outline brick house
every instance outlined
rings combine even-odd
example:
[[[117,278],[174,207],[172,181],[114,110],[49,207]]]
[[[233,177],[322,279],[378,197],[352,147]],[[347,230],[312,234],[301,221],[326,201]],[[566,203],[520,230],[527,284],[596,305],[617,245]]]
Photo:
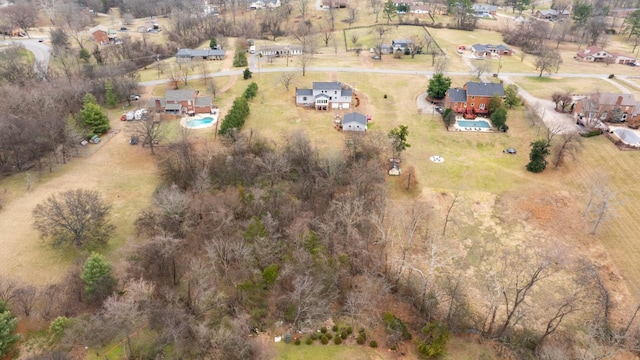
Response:
[[[614,109],[619,108],[621,112],[620,122],[624,122],[628,120],[631,122],[636,122],[640,121],[640,109],[633,95],[629,94],[603,93],[596,93],[578,100],[577,100],[573,109],[572,114],[577,121],[586,119],[589,120],[612,121],[611,116]]]
[[[109,37],[108,30],[105,26],[99,25],[96,26],[90,29],[90,32],[95,42],[99,43],[100,44],[108,44],[109,42]]]
[[[584,49],[583,49],[577,53],[575,59],[585,62],[600,62],[620,64],[627,64],[636,62],[634,56],[617,53],[608,52],[601,48],[596,46],[590,46]]]
[[[510,56],[513,54],[513,50],[507,46],[500,44],[501,45],[483,44],[474,44],[471,48],[472,53],[477,57],[505,56]]]
[[[164,98],[151,98],[149,104],[149,109],[153,109],[159,112],[164,112],[177,115],[186,114],[207,113],[211,113],[214,108],[213,101],[213,96],[200,96],[199,91],[187,90],[167,90]]]
[[[342,109],[346,109],[350,108],[353,94],[352,89],[342,85],[340,82],[313,82],[312,89],[300,89],[296,88],[296,106],[314,107],[317,110]]]
[[[492,97],[497,94],[504,100],[504,88],[502,83],[467,82],[462,88],[450,88],[446,93],[444,102],[445,108],[451,108],[454,112],[463,114],[465,118],[474,118],[478,115],[487,115],[489,102]]]

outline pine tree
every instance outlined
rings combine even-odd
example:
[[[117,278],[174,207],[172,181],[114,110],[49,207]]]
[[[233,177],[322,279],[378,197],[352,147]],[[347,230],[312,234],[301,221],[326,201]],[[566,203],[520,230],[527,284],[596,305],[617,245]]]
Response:
[[[88,130],[88,136],[99,135],[104,133],[110,129],[109,120],[103,109],[99,106],[95,97],[90,94],[86,94],[83,99],[83,108],[80,115],[80,124]]]
[[[11,352],[16,342],[20,339],[20,335],[15,333],[17,326],[17,318],[13,316],[4,303],[5,302],[0,301],[0,358],[4,357]]]
[[[115,94],[113,90],[113,86],[111,82],[112,81],[106,81],[105,86],[106,105],[111,108],[115,107],[117,103],[117,100]]]
[[[549,143],[545,140],[537,140],[531,143],[532,148],[529,156],[530,160],[526,167],[528,171],[536,173],[542,172],[546,167],[547,163],[546,158],[550,153],[549,148]]]
[[[97,253],[92,253],[86,260],[81,278],[85,283],[85,292],[91,299],[99,299],[108,296],[116,282],[111,273],[112,270],[110,265],[103,256]]]

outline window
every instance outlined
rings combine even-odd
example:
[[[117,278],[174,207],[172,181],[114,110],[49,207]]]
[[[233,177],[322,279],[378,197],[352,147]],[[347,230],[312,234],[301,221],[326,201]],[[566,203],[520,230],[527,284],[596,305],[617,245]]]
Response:
[[[475,100],[475,96],[472,96],[471,99],[474,100]],[[472,106],[473,106],[473,105],[472,104]]]
[[[306,96],[302,98],[303,101],[307,101],[307,97]]]
[[[479,109],[484,110],[485,109],[485,105],[486,104],[482,103],[479,105]]]
[[[335,91],[334,90],[334,94],[337,94],[339,92]]]
[[[475,106],[474,103],[471,103],[471,107],[474,107]]]

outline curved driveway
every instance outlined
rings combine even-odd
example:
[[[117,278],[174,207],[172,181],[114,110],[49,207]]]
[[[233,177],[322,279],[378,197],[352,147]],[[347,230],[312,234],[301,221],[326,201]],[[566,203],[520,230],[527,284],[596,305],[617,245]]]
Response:
[[[18,45],[22,45],[26,49],[33,53],[34,55],[36,71],[37,73],[40,69],[44,69],[45,73],[46,73],[50,59],[52,50],[49,46],[44,43],[39,42],[38,39],[25,39],[21,40],[13,40],[11,44]]]

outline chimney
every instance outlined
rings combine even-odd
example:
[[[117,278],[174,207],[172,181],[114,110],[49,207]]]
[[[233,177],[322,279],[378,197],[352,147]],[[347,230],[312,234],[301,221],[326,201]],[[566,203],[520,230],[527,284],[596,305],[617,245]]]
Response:
[[[622,104],[623,98],[622,96],[619,96],[616,102],[616,105],[619,106]]]
[[[161,107],[161,103],[160,99],[156,99],[155,101],[155,105],[157,109],[160,109]]]

